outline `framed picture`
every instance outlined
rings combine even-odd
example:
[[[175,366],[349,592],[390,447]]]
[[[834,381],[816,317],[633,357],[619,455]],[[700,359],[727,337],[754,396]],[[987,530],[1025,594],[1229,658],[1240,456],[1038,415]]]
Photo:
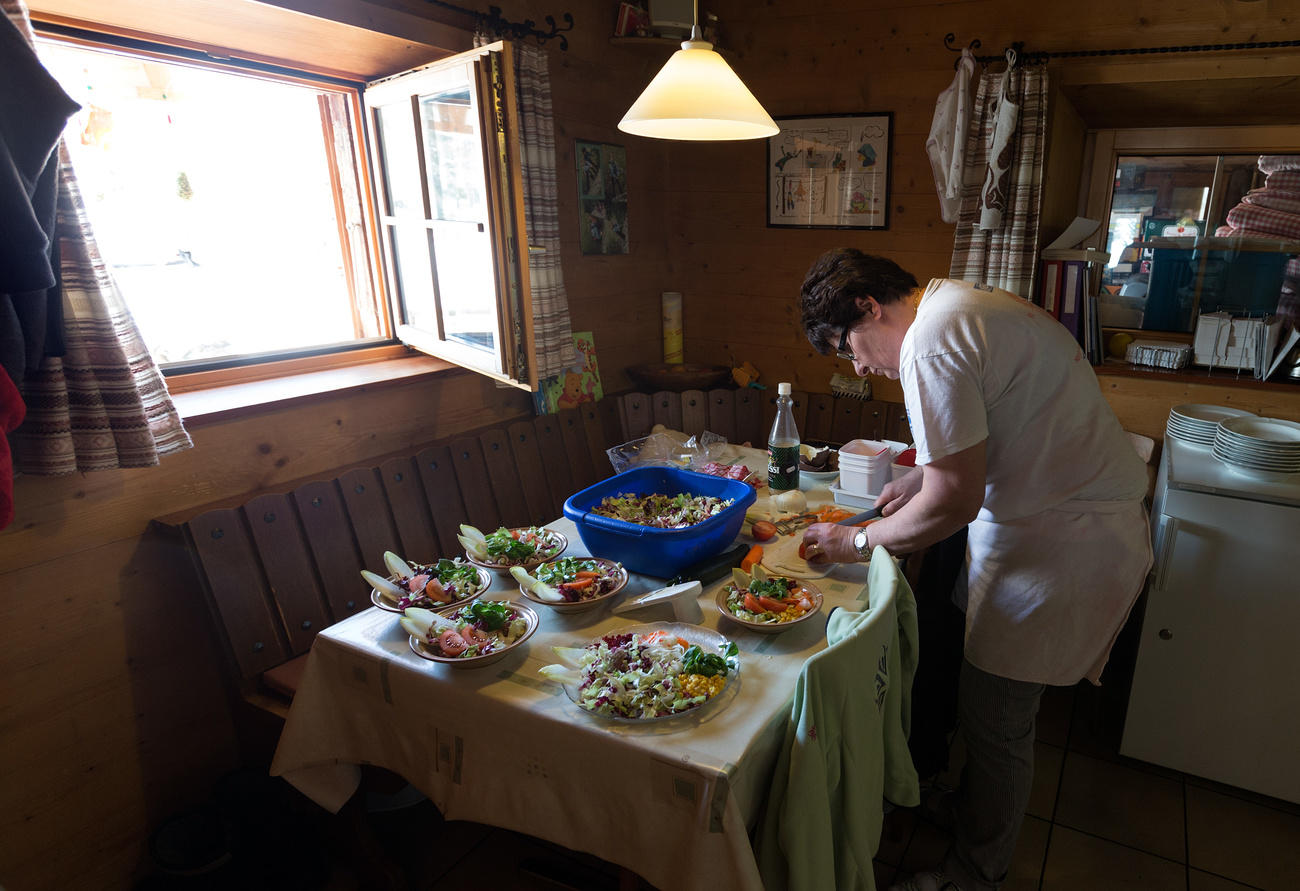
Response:
[[[575,140],[575,156],[577,171],[581,253],[586,254],[629,254],[628,227],[626,152],[624,146]]]
[[[781,131],[767,140],[767,223],[768,227],[888,229],[890,201],[890,161],[893,113],[881,113],[788,117],[775,119]]]

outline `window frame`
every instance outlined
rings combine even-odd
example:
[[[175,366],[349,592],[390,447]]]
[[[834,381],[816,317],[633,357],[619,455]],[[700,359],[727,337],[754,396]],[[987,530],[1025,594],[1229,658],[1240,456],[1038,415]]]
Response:
[[[528,262],[518,111],[512,50],[507,42],[497,41],[367,83],[362,96],[374,193],[375,220],[380,232],[379,248],[396,338],[414,348],[520,389],[535,391],[538,387]],[[433,275],[435,327],[413,325],[405,318],[392,227],[415,220],[392,214],[388,201],[380,112],[410,103],[414,122],[425,226],[433,222],[419,106],[422,88],[436,85],[447,73],[457,68],[470,71],[471,94],[483,151],[483,175],[487,193],[488,233],[492,249],[496,323],[495,368],[479,364],[485,352],[448,340],[443,323],[434,241],[430,233],[428,259]]]
[[[330,73],[306,64],[300,68],[227,54],[215,48],[198,49],[175,42],[163,35],[138,36],[138,32],[123,33],[121,29],[78,20],[72,24],[32,12],[31,21],[35,36],[74,45],[278,82],[295,84],[344,96],[354,126],[352,159],[356,171],[367,252],[363,260],[378,312],[379,336],[276,353],[240,356],[213,361],[196,370],[187,363],[174,363],[162,370],[170,392],[178,394],[311,374],[370,363],[410,358],[414,351],[396,337],[393,304],[383,275],[373,173],[369,151],[369,133],[362,99],[367,79]],[[430,371],[450,370],[455,366],[435,359],[425,364]],[[356,306],[351,274],[348,284]],[[347,245],[341,241],[341,250],[346,261]]]

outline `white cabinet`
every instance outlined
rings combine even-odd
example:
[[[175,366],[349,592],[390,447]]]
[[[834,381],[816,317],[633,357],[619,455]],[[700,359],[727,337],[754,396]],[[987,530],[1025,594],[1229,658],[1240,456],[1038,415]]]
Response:
[[[1253,479],[1238,474],[1213,459],[1209,449],[1166,440],[1153,518],[1156,560],[1142,627],[1138,656],[1120,751],[1124,755],[1287,800],[1300,802],[1300,482]]]

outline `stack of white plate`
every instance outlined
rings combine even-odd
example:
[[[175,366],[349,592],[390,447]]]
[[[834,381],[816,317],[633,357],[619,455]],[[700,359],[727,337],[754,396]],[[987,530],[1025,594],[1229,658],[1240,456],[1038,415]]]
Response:
[[[1249,470],[1279,473],[1300,473],[1300,423],[1285,420],[1252,416],[1227,418],[1219,423],[1213,443],[1213,455],[1224,463]]]
[[[1167,422],[1166,432],[1167,436],[1185,442],[1209,446],[1214,444],[1218,423],[1224,419],[1238,417],[1255,417],[1253,413],[1240,409],[1223,406],[1198,404],[1179,404],[1171,409]]]

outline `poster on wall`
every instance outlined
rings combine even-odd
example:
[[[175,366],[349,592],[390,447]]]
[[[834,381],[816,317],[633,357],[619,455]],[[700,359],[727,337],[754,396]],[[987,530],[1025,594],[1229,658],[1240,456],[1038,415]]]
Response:
[[[892,112],[859,115],[853,114],[776,118],[780,131],[767,140],[767,223],[768,227],[888,229],[890,192],[890,153],[892,145]]]
[[[586,254],[629,254],[628,226],[626,149],[617,145],[574,140],[578,182],[581,253]]]
[[[550,414],[568,408],[575,408],[583,403],[598,401],[603,397],[603,389],[598,366],[592,332],[574,332],[573,337],[575,352],[575,361],[573,365],[560,371],[557,375],[539,381],[539,389],[534,395],[534,406],[537,414]]]

